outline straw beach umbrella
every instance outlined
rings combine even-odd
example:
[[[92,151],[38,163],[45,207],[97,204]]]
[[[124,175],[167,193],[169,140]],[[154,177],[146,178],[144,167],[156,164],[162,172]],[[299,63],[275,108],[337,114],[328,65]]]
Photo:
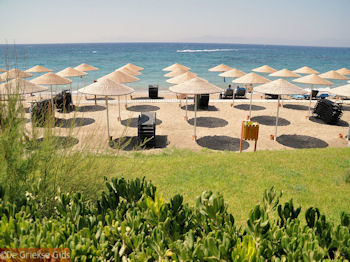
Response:
[[[68,78],[73,77],[77,77],[87,75],[87,73],[83,71],[78,70],[71,67],[67,67],[56,74],[59,75],[59,76]],[[70,82],[70,89],[72,93],[72,87]]]
[[[269,76],[275,77],[292,78],[300,77],[300,75],[287,69],[284,69],[277,71],[273,73],[269,74]]]
[[[115,70],[116,71],[121,71],[128,74],[135,76],[141,75],[142,74],[138,71],[133,70],[126,67],[121,67]]]
[[[35,65],[37,66],[34,66],[26,70],[25,71],[25,72],[32,73],[41,73],[52,72],[52,70],[43,66],[39,65]]]
[[[7,70],[0,68],[0,72],[7,72]]]
[[[237,78],[241,77],[245,75],[246,75],[246,73],[238,69],[234,68],[232,69],[231,69],[227,71],[220,74],[219,75],[220,77]],[[233,95],[232,108],[234,104],[235,91],[235,88],[233,88]]]
[[[13,79],[7,82],[0,85],[0,94],[4,94],[8,95],[15,94],[20,94],[20,95],[33,93],[47,91],[48,89],[49,88],[38,85],[26,80],[17,78],[18,79]]]
[[[197,77],[197,74],[189,71],[188,71],[184,73],[175,77],[171,78],[165,81],[172,84],[180,84]],[[182,94],[186,96],[186,112],[185,119],[187,119],[187,112],[188,98],[186,94]],[[180,96],[179,101],[179,106],[181,106],[182,100],[180,99],[184,98]]]
[[[350,97],[350,84],[346,84],[348,85],[345,85],[331,89],[330,92],[338,96],[345,97]],[[348,147],[350,147],[350,127],[349,125],[348,134]]]
[[[182,74],[172,78],[166,80],[166,82],[173,84],[180,84],[184,82],[192,79],[198,76],[196,75],[198,74],[189,71],[187,72],[186,72]]]
[[[301,83],[306,84],[311,84],[311,88],[309,102],[309,110],[308,115],[310,118],[311,112],[311,103],[313,86],[316,85],[332,85],[332,82],[329,81],[315,74],[310,74],[312,75],[307,75],[300,78],[294,79],[293,82]]]
[[[126,73],[122,71],[115,71],[102,77],[97,80],[99,81],[105,79],[109,79],[117,83],[121,84],[135,82],[139,80],[140,79],[132,75]],[[118,96],[118,103],[120,103],[120,96]],[[127,107],[127,100],[125,100],[126,102],[125,107]]]
[[[184,73],[188,72],[189,70],[190,69],[179,68],[177,69],[176,69],[165,74],[164,75],[165,77],[169,77],[170,78],[175,77]]]
[[[224,90],[210,83],[204,79],[198,78],[194,78],[190,80],[174,86],[170,86],[169,90],[175,93],[184,94],[189,94],[194,95],[195,99],[195,111],[194,128],[194,132],[193,139],[196,140],[196,136],[197,106],[197,96],[195,95],[204,94],[208,94],[219,93],[223,91]]]
[[[30,81],[31,82],[40,85],[50,85],[51,100],[52,108],[53,111],[53,102],[52,85],[64,85],[72,83],[72,80],[65,78],[62,77],[54,73],[50,72],[49,72]]]
[[[343,67],[345,68],[343,68],[336,70],[336,72],[345,76],[348,75],[350,75],[350,69]]]
[[[131,70],[134,71],[141,71],[145,69],[143,68],[138,66],[131,63],[129,63],[125,65],[121,68],[126,68]]]
[[[306,75],[313,74],[319,74],[319,72],[307,66],[303,66],[303,67],[297,69],[293,71],[294,73],[303,74],[308,74]]]
[[[275,133],[274,140],[276,141],[277,136],[277,132],[279,113],[279,107],[280,99],[281,95],[303,94],[307,93],[306,92],[305,90],[283,79],[279,79],[268,83],[254,87],[256,92],[278,95],[278,99],[276,117]]]
[[[219,64],[221,65],[218,65],[209,69],[208,70],[208,71],[213,72],[225,72],[229,70],[233,69],[233,68],[224,64]]]
[[[277,70],[267,65],[265,65],[252,69],[253,72],[263,73],[268,74],[276,72]]]
[[[344,75],[341,74],[333,70],[330,70],[330,71],[323,73],[319,75],[320,77],[328,79],[341,80],[348,80],[349,78]]]
[[[229,70],[233,69],[233,68],[224,64],[219,64],[221,65],[218,65],[209,69],[208,70],[208,71],[213,72],[225,72]],[[225,81],[225,76],[224,78],[224,83]]]
[[[16,68],[14,68],[0,75],[4,82],[4,80],[6,80],[18,78],[23,78],[32,77],[33,75],[29,73],[22,71]]]
[[[250,84],[254,85],[255,84],[264,84],[270,82],[270,80],[257,74],[253,72],[250,73],[245,75],[232,81],[233,83]],[[250,100],[249,115],[249,119],[251,118],[251,114],[252,98],[253,91],[254,89],[251,90]]]
[[[96,82],[83,88],[79,89],[79,92],[86,94],[92,95],[105,96],[106,100],[107,122],[107,129],[108,141],[112,140],[112,137],[110,136],[109,127],[109,121],[108,100],[108,96],[120,96],[129,94],[133,92],[135,90],[124,85],[116,82],[106,78]],[[119,118],[120,116],[120,104],[119,106]]]
[[[191,68],[185,66],[177,63],[174,64],[163,69],[161,70],[166,71],[175,71],[173,70],[178,69],[180,68],[190,70]]]
[[[87,64],[85,63],[83,63],[79,65],[73,68],[80,71],[88,72],[89,71],[94,71],[98,70],[98,68]]]

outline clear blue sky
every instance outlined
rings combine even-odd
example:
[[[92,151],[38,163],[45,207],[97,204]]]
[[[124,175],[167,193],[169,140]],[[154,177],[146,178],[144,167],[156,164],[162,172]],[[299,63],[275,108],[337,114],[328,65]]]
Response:
[[[62,0],[58,1],[50,0],[0,0],[0,43],[47,43],[100,42],[212,42],[300,45],[333,46],[343,46],[350,47],[350,0],[211,0]]]

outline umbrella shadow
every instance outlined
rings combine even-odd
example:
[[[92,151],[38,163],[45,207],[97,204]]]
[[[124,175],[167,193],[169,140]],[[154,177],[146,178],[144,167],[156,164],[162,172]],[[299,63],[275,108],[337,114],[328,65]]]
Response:
[[[138,112],[143,112],[156,111],[160,109],[158,106],[146,105],[135,105],[137,106],[133,106],[127,107],[128,112],[129,111]]]
[[[200,138],[196,141],[198,145],[214,150],[218,150],[225,151],[223,150],[230,151],[239,151],[240,149],[240,139],[238,138],[234,138],[227,136],[205,136]],[[249,148],[249,143],[245,141],[242,141],[242,150]]]
[[[310,121],[320,124],[334,126],[349,127],[349,123],[345,121],[340,119],[335,123],[327,123],[325,122],[320,118],[312,116],[312,117],[309,118]]]
[[[125,119],[121,121],[121,124],[124,126],[135,128],[139,127],[138,126],[138,118],[128,118],[130,119]],[[159,119],[156,119],[156,125],[159,125],[163,122]]]
[[[66,119],[56,118],[55,121],[55,127],[66,128],[70,128],[86,126],[94,123],[95,121],[94,119],[90,118],[74,118]]]
[[[105,110],[106,108],[105,106],[97,105],[88,105],[84,106],[81,106],[77,107],[77,111],[80,112],[96,112]]]
[[[151,98],[147,96],[148,97],[132,97],[132,100],[161,100],[165,98],[163,97],[159,97],[159,96],[156,98]]]
[[[276,138],[277,142],[283,145],[288,147],[301,149],[304,148],[323,148],[328,147],[328,143],[320,139],[314,137],[301,135],[282,135]]]
[[[282,106],[284,107],[283,108],[291,109],[295,110],[299,110],[304,111],[308,110],[308,106],[302,105],[290,104],[286,104]]]
[[[159,149],[166,148],[169,144],[168,140],[168,136],[164,135],[156,135],[155,140],[154,147],[149,147],[145,141],[140,141],[138,137],[136,136],[127,136],[115,139],[110,143],[110,147],[114,149],[119,149],[125,151],[137,151],[147,149]]]
[[[212,117],[197,117],[196,124],[196,126],[201,127],[214,128],[223,127],[229,124],[228,123],[226,120],[220,118]],[[190,125],[194,125],[194,118],[192,118],[188,120],[188,122]]]
[[[42,145],[46,142],[54,147],[55,150],[62,149],[66,149],[72,147],[80,142],[79,141],[77,138],[76,138],[69,136],[68,137],[62,136],[52,136],[48,138],[40,138],[36,140],[37,144],[37,146],[41,146]],[[32,146],[34,147],[34,143]]]
[[[251,121],[255,121],[259,123],[260,124],[270,126],[275,126],[276,124],[276,117],[271,116],[267,116],[263,115],[264,116],[256,116],[251,118]],[[278,126],[287,126],[291,124],[287,119],[281,118],[279,116],[278,121]]]
[[[240,105],[235,105],[234,107],[241,110],[249,111],[250,105],[248,104],[238,104]],[[266,108],[262,106],[252,105],[251,108],[252,111],[256,111],[265,110]]]
[[[347,105],[347,106],[343,104],[342,107],[343,111],[350,111],[350,106]]]
[[[219,111],[219,110],[216,106],[210,105],[208,105],[208,108],[202,109],[198,107],[197,106],[197,111]],[[194,111],[194,104],[191,104],[187,106],[187,110],[190,111]],[[182,106],[181,107],[182,110],[186,110],[186,105]]]

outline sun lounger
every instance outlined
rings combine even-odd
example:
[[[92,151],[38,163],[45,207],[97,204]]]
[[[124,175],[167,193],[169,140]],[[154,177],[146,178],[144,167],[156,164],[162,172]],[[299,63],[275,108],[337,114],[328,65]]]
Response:
[[[236,92],[235,93],[235,99],[238,98],[245,98],[246,92],[246,88],[237,88]]]
[[[140,142],[141,143],[143,143],[146,139],[147,141],[145,145],[150,147],[154,147],[155,146],[156,128],[156,112],[144,112],[139,115],[138,120],[138,138]]]
[[[227,89],[222,93],[220,95],[220,99],[232,99],[233,97],[233,89],[229,88],[231,89]]]
[[[342,114],[342,106],[329,100],[325,99],[320,99],[317,103],[313,111],[313,114],[317,117],[321,119],[326,123],[333,124],[337,122],[340,118]]]
[[[278,95],[272,94],[265,94],[265,99],[278,99]]]

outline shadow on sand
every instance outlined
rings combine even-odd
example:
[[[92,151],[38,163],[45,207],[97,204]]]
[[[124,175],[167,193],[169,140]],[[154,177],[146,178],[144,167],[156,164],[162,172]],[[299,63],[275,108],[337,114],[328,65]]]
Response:
[[[165,98],[163,97],[152,98],[148,97],[135,97],[133,96],[132,100],[161,100]]]
[[[307,111],[309,107],[304,105],[294,104],[286,104],[282,106],[284,107],[282,108],[292,109],[294,110]]]
[[[119,149],[124,151],[128,151],[139,150],[157,148],[157,149],[166,148],[169,143],[166,135],[156,135],[155,140],[155,146],[153,147],[148,147],[144,145],[143,146],[139,146],[143,144],[143,143],[139,140],[137,136],[127,136],[120,138],[115,139],[110,145],[113,149]]]
[[[332,126],[336,126],[347,127],[349,126],[349,123],[341,119],[336,122],[337,123],[331,124],[326,123],[321,119],[313,116],[309,118],[310,121],[320,124]]]
[[[240,105],[236,105],[233,107],[241,110],[249,111],[249,109],[250,105],[248,104],[238,104]],[[266,108],[262,106],[252,105],[251,108],[252,111],[256,111],[265,110]]]
[[[69,137],[61,136],[53,136],[49,138],[49,141],[45,139],[45,142],[43,138],[36,139],[39,147],[42,143],[47,142],[54,145],[54,147],[56,150],[61,149],[65,149],[73,146],[79,143],[79,140],[76,138],[68,136]]]
[[[88,105],[84,106],[81,106],[77,107],[77,111],[80,112],[96,112],[105,110],[106,108],[105,106],[97,105]]]
[[[121,123],[123,126],[133,127],[131,128],[137,128],[138,126],[138,118],[130,118],[128,119],[122,120]],[[159,125],[163,122],[159,119],[156,119],[156,125]]]
[[[56,118],[55,121],[55,127],[66,128],[76,127],[80,127],[92,124],[96,121],[95,120],[91,118],[81,118],[77,117],[79,118],[74,118],[66,119]]]
[[[227,136],[205,136],[200,138],[196,141],[198,145],[214,150],[218,150],[225,151],[223,150],[232,151],[239,151],[240,149],[240,139],[238,138],[234,138]],[[249,148],[249,143],[245,141],[243,141],[242,146],[242,150]]]
[[[256,116],[251,118],[251,121],[255,121],[259,123],[260,124],[270,126],[275,126],[276,122],[276,117],[271,116],[267,116],[263,115],[265,116]],[[278,126],[286,126],[291,124],[289,120],[279,117],[278,120]]]
[[[209,104],[207,109],[201,109],[198,107],[197,106],[197,111],[219,111],[219,110],[216,106],[210,105]],[[187,106],[187,110],[190,111],[194,111],[194,104],[190,104]],[[182,110],[186,110],[186,106],[184,105],[182,106],[181,107]]]
[[[282,135],[278,137],[277,138],[277,142],[285,146],[293,148],[323,148],[328,147],[328,143],[320,139],[313,137],[301,135]]]
[[[197,117],[196,125],[199,127],[215,128],[222,127],[223,127],[229,124],[228,123],[226,120],[220,118],[212,117]],[[192,118],[188,120],[188,122],[190,125],[194,125],[194,118]]]
[[[128,111],[139,112],[143,112],[156,111],[160,109],[158,106],[146,105],[137,105],[128,107],[127,108]]]

